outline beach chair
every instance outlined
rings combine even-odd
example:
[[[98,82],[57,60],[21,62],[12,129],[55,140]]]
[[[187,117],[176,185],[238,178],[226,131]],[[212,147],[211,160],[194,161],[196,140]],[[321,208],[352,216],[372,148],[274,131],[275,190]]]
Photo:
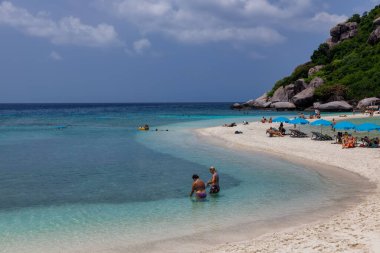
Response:
[[[301,138],[308,137],[308,135],[307,134],[296,129],[289,129],[291,133],[290,134],[291,137],[297,138]]]
[[[311,138],[312,140],[316,140],[320,141],[323,140],[323,137],[321,133],[317,132],[311,132],[312,136],[311,134]]]
[[[333,140],[333,137],[330,136],[326,134],[322,134],[323,138],[323,140],[328,141]]]
[[[314,140],[325,141],[329,141],[334,139],[330,136],[326,134],[324,134],[317,132],[312,132],[312,137],[310,138]]]

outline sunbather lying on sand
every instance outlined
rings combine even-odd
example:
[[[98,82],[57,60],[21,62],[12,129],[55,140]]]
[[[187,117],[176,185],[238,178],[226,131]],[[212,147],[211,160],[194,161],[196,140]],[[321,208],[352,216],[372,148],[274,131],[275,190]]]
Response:
[[[271,137],[277,136],[282,137],[284,136],[281,131],[278,130],[272,127],[270,127],[270,128],[266,130],[266,134],[268,134],[270,138]]]

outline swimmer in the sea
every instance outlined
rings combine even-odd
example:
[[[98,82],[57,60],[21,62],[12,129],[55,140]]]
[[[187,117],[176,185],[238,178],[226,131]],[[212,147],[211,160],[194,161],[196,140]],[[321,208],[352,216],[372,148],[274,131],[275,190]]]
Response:
[[[194,174],[192,177],[193,181],[194,181],[192,185],[192,189],[190,195],[190,197],[193,196],[193,195],[195,191],[195,196],[199,199],[203,199],[207,197],[206,188],[205,183],[200,179],[198,175]]]

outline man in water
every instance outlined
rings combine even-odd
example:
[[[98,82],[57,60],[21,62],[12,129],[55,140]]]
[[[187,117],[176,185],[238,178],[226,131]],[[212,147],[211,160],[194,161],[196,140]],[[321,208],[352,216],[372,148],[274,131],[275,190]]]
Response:
[[[200,179],[198,175],[194,174],[192,177],[193,181],[194,181],[192,185],[192,189],[190,194],[190,198],[195,192],[196,197],[199,199],[203,199],[207,197],[206,188],[205,183]]]
[[[210,194],[215,194],[219,192],[220,191],[219,182],[219,177],[215,167],[211,166],[209,170],[212,175],[212,176],[211,180],[207,183],[207,187],[208,185],[212,185],[211,186],[209,193],[210,191]]]

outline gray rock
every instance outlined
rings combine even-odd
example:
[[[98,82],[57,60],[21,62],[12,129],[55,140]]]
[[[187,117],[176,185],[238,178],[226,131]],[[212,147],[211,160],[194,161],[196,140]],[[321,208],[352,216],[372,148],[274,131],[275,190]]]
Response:
[[[376,28],[370,35],[368,39],[368,43],[372,45],[373,45],[377,44],[380,40],[380,26]]]
[[[334,47],[337,43],[332,41],[332,38],[328,38],[330,39],[327,39],[325,43],[328,44],[328,45],[330,49]]]
[[[242,109],[243,107],[244,106],[238,103],[234,103],[231,107],[233,109]]]
[[[337,25],[330,30],[331,39],[327,42],[329,45],[331,47],[340,42],[344,40],[352,38],[357,35],[358,31],[358,24],[355,22],[345,22],[347,23],[342,23]]]
[[[269,108],[271,106],[272,102],[269,101],[263,104],[263,108]]]
[[[292,97],[306,88],[307,84],[303,79],[298,79],[300,80],[295,81],[295,83],[287,85],[288,86],[278,88],[274,93],[274,94],[271,99],[271,100],[273,103],[278,102],[289,102]]]
[[[360,100],[357,106],[357,108],[362,109],[366,108],[368,106],[375,105],[379,105],[380,103],[380,98],[374,97],[370,97],[372,98],[367,98]]]
[[[321,70],[324,66],[325,65],[318,65],[309,69],[308,74],[309,77],[313,75],[317,72]]]
[[[314,98],[315,87],[309,87],[294,96],[291,100],[297,107],[305,108],[313,104]]]
[[[256,107],[264,107],[264,106],[269,100],[269,96],[268,98],[267,93],[264,93],[263,95],[253,101],[252,105]]]
[[[342,33],[341,30],[341,26],[343,25],[339,24],[334,27],[330,29],[330,33],[331,37],[335,38],[339,38],[341,33]]]
[[[294,86],[294,91],[296,94],[305,89],[306,87],[307,89],[308,84],[306,83],[304,79],[297,79],[299,80],[295,81]]]
[[[286,102],[289,100],[288,93],[287,95],[286,91],[284,87],[279,87],[274,93],[271,99],[272,102]]]
[[[292,110],[296,109],[296,107],[293,103],[289,102],[275,102],[277,103],[273,103],[269,106],[272,108],[275,108],[277,110]]]
[[[373,21],[373,23],[375,27],[380,26],[380,17],[376,19]]]
[[[309,83],[308,88],[312,87],[315,88],[316,88],[324,84],[324,80],[323,79],[319,77],[316,77]]]
[[[323,111],[350,111],[354,108],[352,106],[345,101],[332,101],[334,102],[324,103],[326,104],[321,104],[317,107],[314,108]]]

